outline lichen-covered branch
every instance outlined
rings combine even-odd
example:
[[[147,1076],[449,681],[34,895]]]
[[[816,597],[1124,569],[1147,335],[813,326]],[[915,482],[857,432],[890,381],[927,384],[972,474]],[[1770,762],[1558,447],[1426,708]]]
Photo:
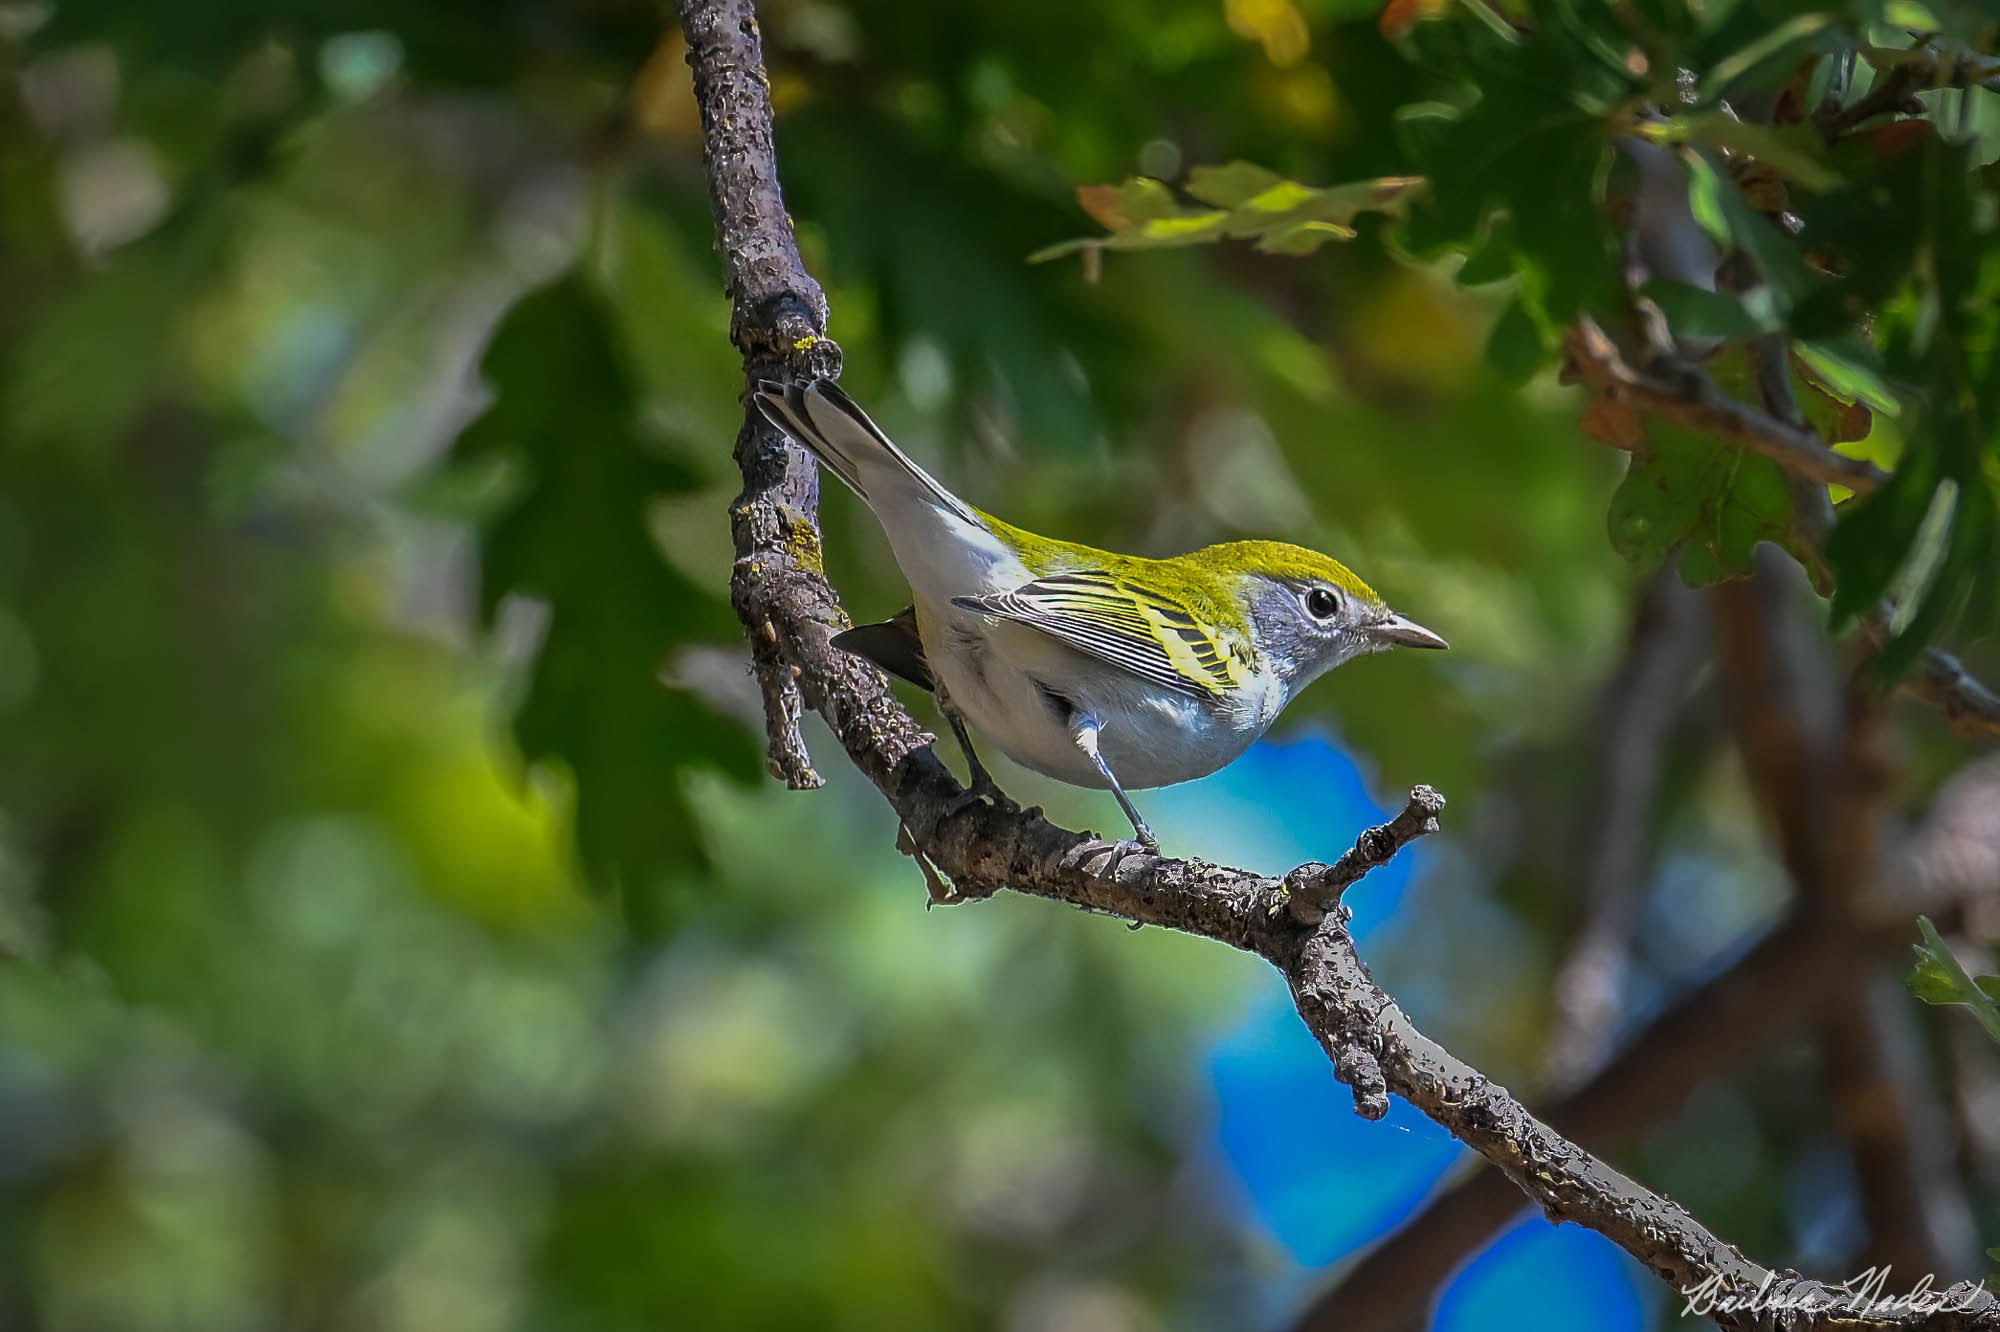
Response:
[[[804,269],[781,197],[772,140],[772,115],[754,15],[748,5],[685,5],[682,14],[701,118],[715,224],[733,308],[731,336],[751,377],[838,375],[839,348],[822,337],[828,311],[823,291]],[[779,432],[750,412],[734,449],[745,483],[731,514],[737,561],[731,600],[749,630],[754,665],[765,705],[770,770],[796,789],[821,785],[799,729],[802,710],[798,684],[779,647],[775,621],[759,613],[768,590],[817,575],[817,473]]]
[[[750,412],[736,446],[746,485],[732,512],[738,554],[731,588],[771,704],[774,764],[795,785],[810,781],[787,690],[824,717],[848,757],[890,802],[911,847],[964,898],[1009,889],[1207,937],[1264,956],[1286,976],[1308,1026],[1332,1056],[1364,1115],[1380,1115],[1390,1093],[1403,1097],[1485,1156],[1553,1216],[1596,1228],[1679,1287],[1705,1282],[1747,1301],[1772,1275],[1706,1230],[1677,1205],[1613,1171],[1536,1119],[1511,1094],[1425,1038],[1369,975],[1336,908],[1338,891],[1436,825],[1441,799],[1420,787],[1397,819],[1368,833],[1333,867],[1308,866],[1282,880],[1189,860],[1127,855],[1110,874],[1093,873],[1102,839],[1056,827],[1035,812],[962,801],[963,790],[930,751],[930,741],[872,666],[831,646],[830,636],[848,622],[818,562],[815,480],[808,460]],[[733,304],[732,332],[748,377],[808,378],[837,372],[840,353],[827,336],[825,298],[800,263],[779,193],[757,23],[750,0],[682,0],[681,11],[704,129],[704,146],[720,251]],[[1970,1326],[1953,1322],[1904,1322],[1909,1326]]]

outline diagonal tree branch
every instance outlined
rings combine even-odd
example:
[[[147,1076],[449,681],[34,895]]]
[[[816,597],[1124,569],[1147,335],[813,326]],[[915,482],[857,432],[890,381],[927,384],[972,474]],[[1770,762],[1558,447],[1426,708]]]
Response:
[[[1595,1228],[1679,1287],[1703,1284],[1746,1302],[1776,1279],[1666,1199],[1634,1184],[1537,1121],[1511,1094],[1424,1037],[1366,971],[1337,907],[1338,890],[1433,826],[1441,800],[1421,787],[1396,821],[1364,834],[1354,852],[1331,870],[1308,866],[1282,880],[1190,861],[1133,854],[1102,874],[1103,840],[1055,827],[1036,813],[961,802],[962,790],[929,750],[929,738],[889,692],[882,674],[829,642],[847,620],[820,567],[814,513],[818,491],[808,462],[754,413],[748,413],[736,448],[746,485],[732,512],[737,551],[731,597],[750,637],[773,717],[775,764],[796,784],[807,774],[787,691],[792,689],[827,721],[848,757],[889,799],[911,843],[968,898],[1007,888],[1209,937],[1267,958],[1286,976],[1302,1015],[1355,1092],[1358,1111],[1378,1118],[1393,1091],[1480,1152],[1553,1217]],[[825,300],[799,261],[778,189],[758,28],[751,0],[682,0],[681,13],[703,123],[705,157],[720,250],[734,307],[732,330],[749,378],[826,376],[838,368],[838,351],[825,335]],[[2000,1325],[2000,1311],[1991,1316],[1952,1313],[1870,1319],[1866,1325],[1950,1328]],[[1728,1326],[1750,1326],[1757,1315],[1737,1311],[1722,1318]],[[1294,918],[1294,887],[1312,908]]]
[[[1919,913],[1947,911],[2000,885],[2000,756],[1987,757],[1963,770],[1938,794],[1921,822],[1894,841],[1847,920],[1811,910],[1795,914],[1647,1027],[1584,1085],[1541,1108],[1542,1118],[1571,1141],[1602,1146],[1670,1114],[1702,1080],[1725,1073],[1832,1011],[1853,988],[1853,980],[1893,957],[1907,957],[1910,918]],[[1480,1168],[1446,1188],[1355,1265],[1302,1315],[1297,1328],[1341,1332],[1385,1332],[1402,1327],[1460,1263],[1521,1211],[1519,1194],[1498,1173]]]

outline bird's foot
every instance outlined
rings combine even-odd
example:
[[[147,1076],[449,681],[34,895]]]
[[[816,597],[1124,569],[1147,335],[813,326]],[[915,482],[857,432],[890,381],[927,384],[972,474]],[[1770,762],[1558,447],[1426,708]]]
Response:
[[[1145,840],[1125,839],[1110,841],[1094,837],[1079,844],[1065,855],[1061,865],[1068,869],[1078,869],[1094,879],[1111,880],[1125,861],[1134,856],[1158,857],[1160,853],[1159,843],[1149,835]]]
[[[1162,854],[1158,838],[1143,820],[1135,820],[1135,837],[1138,844],[1146,853],[1156,856]]]
[[[1016,802],[1006,795],[983,769],[975,769],[972,774],[968,789],[956,796],[946,805],[944,813],[947,818],[983,802],[990,804],[998,810],[1008,813],[1018,812],[1020,808]]]

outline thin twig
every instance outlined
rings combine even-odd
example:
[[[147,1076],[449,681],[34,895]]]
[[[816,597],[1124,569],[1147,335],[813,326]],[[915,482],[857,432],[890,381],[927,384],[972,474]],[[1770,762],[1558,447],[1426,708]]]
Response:
[[[2000,695],[1972,676],[1954,656],[1940,649],[1928,649],[1914,672],[1902,682],[1903,689],[1936,708],[1962,733],[2000,737]],[[1886,625],[1878,618],[1871,620],[1871,631],[1886,635]]]
[[[1934,76],[1934,66],[1915,64],[1900,64],[1878,74],[1868,91],[1852,102],[1823,107],[1814,118],[1828,144],[1879,114],[1920,114],[1925,108],[1915,94]]]
[[[1413,788],[1407,807],[1390,822],[1364,830],[1353,847],[1331,865],[1315,863],[1304,864],[1285,877],[1286,904],[1293,918],[1304,925],[1317,925],[1327,913],[1337,907],[1344,892],[1372,870],[1388,863],[1402,848],[1419,837],[1438,830],[1438,817],[1446,803],[1443,797],[1427,785]]]
[[[700,111],[716,233],[733,310],[731,334],[754,384],[761,377],[790,373],[805,378],[838,375],[840,349],[823,335],[828,316],[824,294],[802,265],[780,192],[772,141],[769,89],[762,68],[754,14],[747,3],[737,6],[690,4],[683,7],[683,30],[692,50],[698,43],[712,58],[691,61]],[[786,570],[817,568],[817,473],[777,429],[750,410],[734,448],[746,486],[731,510],[737,560],[732,579],[732,603],[749,632],[755,673],[764,699],[771,771],[795,789],[820,786],[799,726],[803,710],[797,680],[780,651],[775,625],[757,613],[755,587],[773,553],[781,551]]]
[[[1726,439],[1776,461],[1794,480],[1843,486],[1859,495],[1871,494],[1887,482],[1890,474],[1867,462],[1836,453],[1800,420],[1789,421],[1729,397],[1694,366],[1676,365],[1666,372],[1639,369],[1629,364],[1603,329],[1587,318],[1572,327],[1567,337],[1566,380],[1585,384],[1612,401],[1628,404],[1655,417]],[[1953,728],[1964,734],[2000,738],[2000,695],[1973,678],[1956,658],[1938,648],[1926,648],[1915,671],[1901,682],[1902,689],[1944,713]],[[1826,573],[1818,545],[1831,518],[1821,497],[1799,506],[1803,543],[1813,564],[1808,571],[1823,584]],[[1592,437],[1628,451],[1644,449],[1643,438],[1599,430]],[[1888,637],[1884,616],[1863,616],[1863,627],[1877,643]],[[1788,383],[1774,405],[1782,408],[1790,392]],[[1776,385],[1766,379],[1767,403]]]
[[[1729,396],[1694,366],[1673,365],[1668,369],[1640,369],[1629,364],[1606,332],[1587,317],[1572,326],[1567,337],[1568,375],[1608,396],[1685,427],[1718,436],[1772,459],[1790,473],[1815,481],[1843,486],[1859,494],[1871,493],[1886,483],[1890,475],[1869,462],[1836,453],[1809,429],[1788,425]]]
[[[1870,89],[1855,101],[1842,105],[1833,89],[1813,117],[1828,143],[1876,116],[1886,114],[1921,114],[1926,108],[1917,93],[1950,88],[1967,92],[1980,87],[2000,91],[2000,60],[1960,44],[1932,36],[1897,54],[1893,65],[1876,71]],[[1845,60],[1851,66],[1851,52]]]

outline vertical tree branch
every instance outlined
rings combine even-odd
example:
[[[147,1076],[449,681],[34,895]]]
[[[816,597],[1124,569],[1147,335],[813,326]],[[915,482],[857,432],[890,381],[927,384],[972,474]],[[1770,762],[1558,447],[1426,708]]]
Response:
[[[772,116],[755,13],[748,0],[711,4],[689,0],[680,10],[700,110],[715,226],[732,304],[731,335],[752,382],[761,377],[835,377],[841,368],[840,348],[824,335],[829,312],[822,289],[804,269],[780,193],[771,128]],[[745,563],[786,551],[794,567],[784,573],[817,576],[817,471],[780,432],[749,411],[735,449],[745,486],[731,510],[738,563],[731,594],[738,615],[749,625],[753,664],[764,700],[770,769],[795,789],[821,786],[800,731],[802,706],[798,685],[779,648],[774,627],[758,617]]]
[[[1865,1258],[1868,1264],[1889,1264],[1900,1272],[1973,1271],[1980,1261],[1978,1234],[1955,1155],[1949,1112],[1938,1097],[1935,1071],[1929,1067],[1909,996],[1879,967],[1871,982],[1842,995],[1819,1027],[1819,1052],[1841,1130],[1851,1145],[1869,1238]]]
[[[1844,700],[1836,670],[1793,588],[1787,563],[1770,550],[1753,579],[1721,590],[1725,671],[1739,743],[1755,789],[1776,822],[1781,853],[1804,911],[1858,925],[1891,775],[1883,750],[1881,710],[1865,694],[1849,689]],[[1925,1104],[1927,1078],[1913,1051],[1894,1046],[1895,1034],[1874,999],[1866,970],[1835,995],[1815,1027],[1815,1045],[1828,1092],[1854,1161],[1868,1238],[1865,1259],[1906,1271],[1967,1270],[1977,1253],[1956,1234],[1951,1217],[1970,1217],[1952,1174],[1935,1170],[1935,1157],[1912,1131],[1914,1121],[1936,1122],[1943,1112]]]
[[[1611,1037],[1627,967],[1631,927],[1643,886],[1642,853],[1667,737],[1702,644],[1701,599],[1669,565],[1649,580],[1642,592],[1624,657],[1605,689],[1594,727],[1598,740],[1591,795],[1578,805],[1578,840],[1583,850],[1577,865],[1585,920],[1555,978],[1554,1031],[1543,1059],[1547,1077],[1556,1088],[1574,1086],[1603,1061]]]

